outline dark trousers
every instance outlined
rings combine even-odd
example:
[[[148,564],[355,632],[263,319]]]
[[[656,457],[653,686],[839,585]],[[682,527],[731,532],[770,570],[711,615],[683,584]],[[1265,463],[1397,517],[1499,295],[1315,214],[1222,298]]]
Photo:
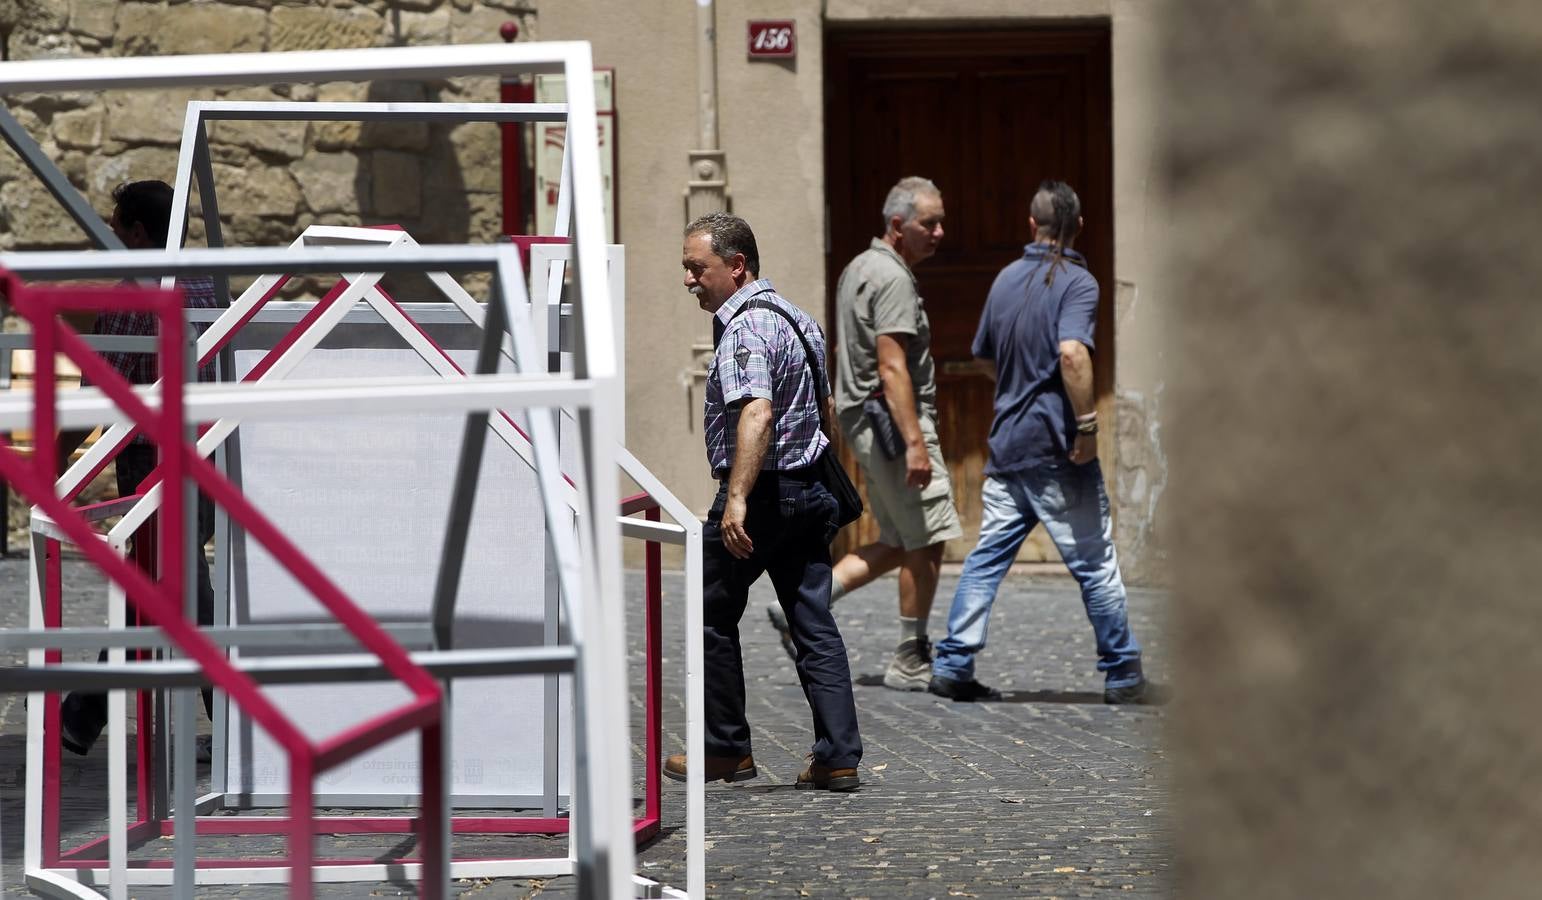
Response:
[[[212,501],[200,493],[197,506],[199,552],[195,554],[198,600],[198,624],[206,626],[213,624],[214,593],[207,559],[201,549],[213,535],[215,514]],[[77,691],[66,695],[60,712],[68,721],[71,731],[87,742],[94,741],[107,722],[107,697],[105,693],[89,693]],[[115,472],[119,496],[126,496],[136,492],[139,484],[152,472],[156,464],[156,448],[152,444],[132,443],[121,450],[115,461]],[[202,692],[203,703],[207,715],[212,719],[212,689],[205,688]],[[104,648],[99,654],[98,661],[105,661],[108,653]],[[135,543],[130,541],[131,554]]]
[[[796,669],[813,717],[815,761],[834,768],[855,767],[862,754],[846,649],[830,609],[831,567],[829,544],[834,535],[835,501],[822,485],[807,478],[764,472],[748,497],[745,528],[755,549],[750,559],[736,559],[722,544],[720,523],[726,498],[726,483],[721,484],[703,532],[704,576],[706,753],[713,756],[741,756],[751,752],[750,729],[746,718],[743,667],[738,625],[747,605],[749,587],[764,573],[769,575],[790,627],[797,654]]]

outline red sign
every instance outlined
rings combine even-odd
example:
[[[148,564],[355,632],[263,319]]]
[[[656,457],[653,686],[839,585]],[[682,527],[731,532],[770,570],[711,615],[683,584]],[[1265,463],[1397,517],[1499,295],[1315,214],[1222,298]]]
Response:
[[[762,58],[785,59],[796,57],[795,21],[790,20],[753,20],[748,23],[748,56],[752,59]]]

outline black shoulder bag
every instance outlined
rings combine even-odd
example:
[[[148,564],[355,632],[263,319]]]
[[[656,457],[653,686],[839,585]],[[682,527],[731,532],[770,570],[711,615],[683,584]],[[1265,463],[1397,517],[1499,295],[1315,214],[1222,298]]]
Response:
[[[838,528],[857,520],[863,512],[863,505],[859,492],[836,457],[832,442],[813,464],[819,479],[835,499],[838,508],[835,519]],[[791,315],[773,302],[754,298],[743,305],[734,317],[752,308],[764,309],[775,312],[786,320],[802,344],[813,381],[821,428],[828,439],[833,435],[833,427],[826,415],[828,393],[827,380],[821,376],[812,347]]]

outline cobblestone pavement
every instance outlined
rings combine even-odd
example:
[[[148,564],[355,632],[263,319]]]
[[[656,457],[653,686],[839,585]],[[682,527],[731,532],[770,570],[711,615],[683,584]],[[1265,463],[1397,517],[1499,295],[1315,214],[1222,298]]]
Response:
[[[772,593],[764,579],[756,588],[743,628],[750,712],[760,777],[747,783],[707,787],[708,896],[855,898],[1166,896],[1172,893],[1167,768],[1161,743],[1164,709],[1103,706],[1091,637],[1074,584],[1070,580],[1013,576],[998,601],[979,677],[1007,692],[1006,703],[956,704],[921,693],[897,693],[881,687],[881,675],[897,633],[894,578],[886,578],[840,602],[836,611],[850,651],[865,748],[859,791],[849,794],[793,790],[812,736],[808,712],[792,667],[764,618]],[[0,896],[26,896],[21,870],[24,717],[22,697],[0,693]],[[64,755],[64,829],[67,839],[98,835],[105,829],[105,746],[86,759]],[[683,686],[679,576],[665,575],[665,753],[683,750]],[[641,874],[684,888],[684,786],[665,781],[663,832],[637,855]],[[1167,645],[1160,628],[1169,601],[1162,591],[1131,591],[1131,620],[1146,650],[1148,675],[1164,681]],[[458,881],[457,895],[491,898],[575,896],[571,878]],[[560,838],[483,836],[457,839],[458,854],[562,856],[567,844]],[[101,581],[80,563],[68,563],[66,581],[73,624],[104,621]],[[0,628],[25,622],[25,561],[0,560]],[[321,849],[386,859],[414,852],[410,838],[323,837]],[[201,854],[283,856],[279,839],[202,838]],[[319,886],[318,897],[415,896],[410,883]],[[200,887],[200,898],[282,897],[281,886]],[[932,624],[938,640],[956,577],[944,575]],[[135,857],[170,856],[170,839],[139,847]],[[137,898],[168,897],[169,888],[134,889]],[[20,655],[0,653],[0,666],[17,665]],[[641,578],[632,573],[629,590],[640,593]]]

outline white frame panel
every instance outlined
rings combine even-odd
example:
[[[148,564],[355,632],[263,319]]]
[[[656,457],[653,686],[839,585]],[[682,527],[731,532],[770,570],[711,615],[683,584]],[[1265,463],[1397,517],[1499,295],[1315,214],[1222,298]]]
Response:
[[[620,529],[610,524],[619,502],[616,469],[624,391],[615,338],[616,319],[607,281],[591,51],[587,42],[498,44],[163,57],[32,60],[0,64],[0,93],[39,92],[346,80],[421,80],[465,75],[561,72],[568,82],[568,138],[576,246],[578,342],[575,355],[575,400],[565,403],[529,390],[505,405],[577,406],[585,466],[578,479],[585,509],[579,536],[582,553],[573,554],[566,533],[556,528],[560,579],[567,597],[576,599],[568,619],[574,644],[583,650],[574,676],[580,712],[576,738],[581,748],[574,782],[586,786],[574,806],[574,866],[580,898],[629,897],[635,893],[629,776],[627,699],[624,664],[625,605],[612,599],[621,597]],[[164,276],[174,271],[220,271],[231,275],[257,256],[213,249],[162,256],[146,252],[97,254],[96,264],[114,267],[110,274]],[[425,387],[437,405],[450,397],[424,384],[323,385],[292,392],[285,414],[368,398],[423,402]],[[508,296],[522,276],[514,248],[497,248],[493,260],[518,355],[530,361],[533,343]],[[549,516],[556,496],[555,421],[533,408],[530,422]],[[234,394],[208,397],[207,410],[257,417],[266,409]],[[15,254],[0,258],[0,265],[22,272],[24,259],[48,254]],[[450,872],[429,874],[435,891],[446,891]],[[178,895],[192,896],[192,880],[178,879]],[[293,270],[292,255],[288,264],[260,267],[255,271]],[[44,269],[57,273],[72,266],[63,259]],[[306,256],[347,255],[307,249]],[[693,753],[693,771],[703,764],[699,753]],[[41,717],[38,701],[28,719]],[[136,264],[155,268],[136,274]]]

